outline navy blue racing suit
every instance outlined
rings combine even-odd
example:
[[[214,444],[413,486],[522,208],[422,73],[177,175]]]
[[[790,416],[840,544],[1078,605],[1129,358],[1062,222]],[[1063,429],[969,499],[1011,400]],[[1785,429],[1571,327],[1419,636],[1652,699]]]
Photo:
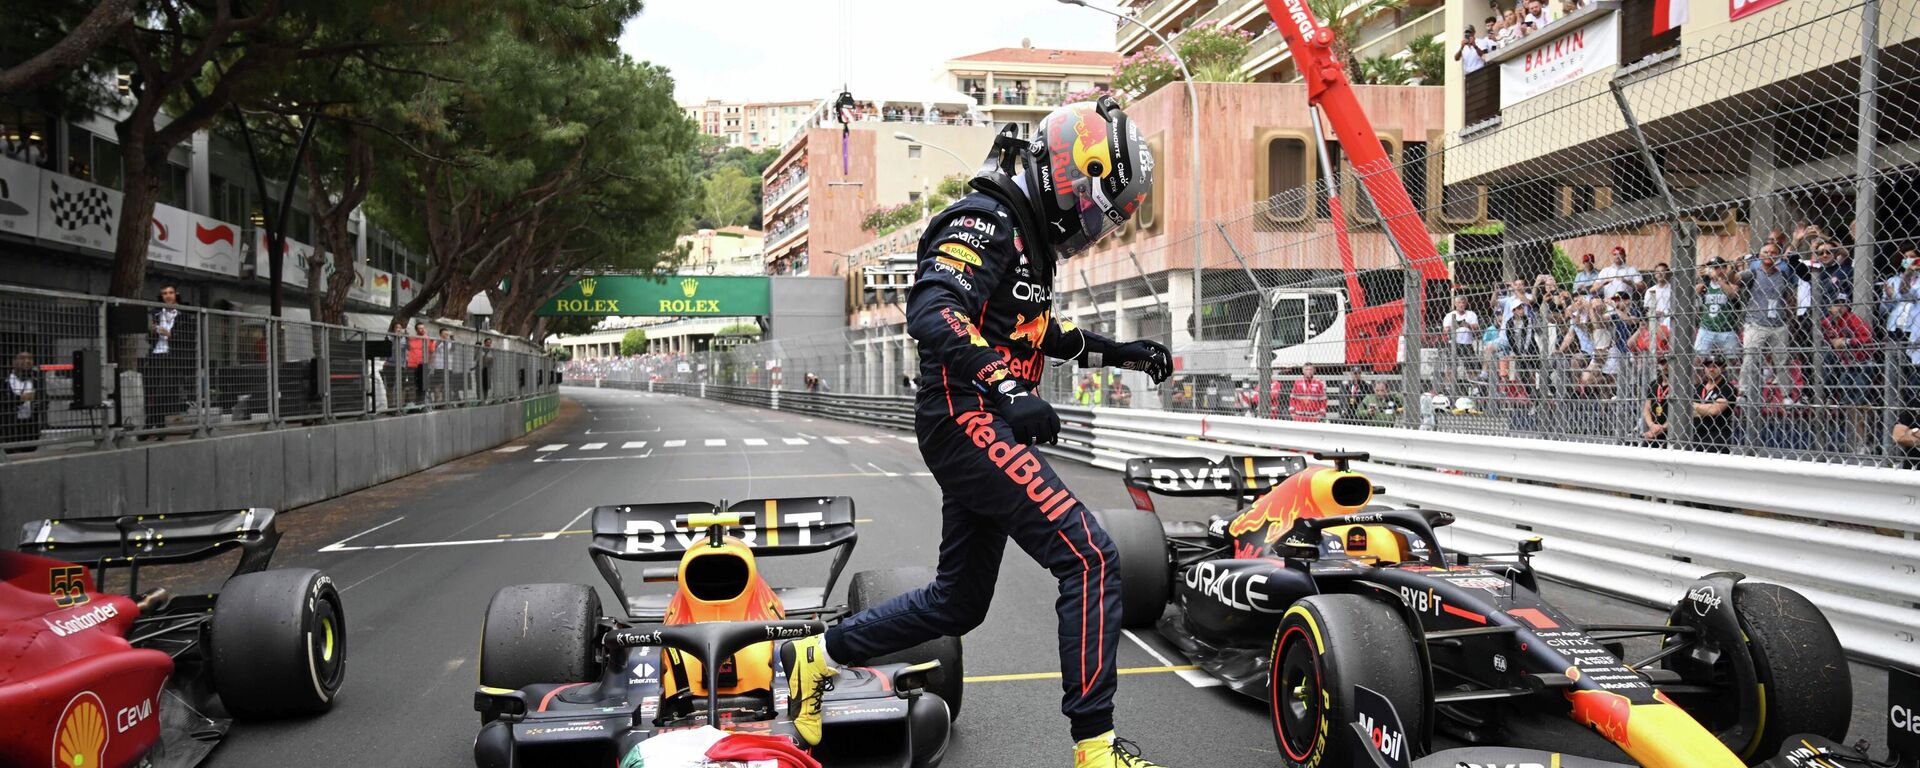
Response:
[[[1008,537],[1058,579],[1058,637],[1064,695],[1062,709],[1071,721],[1074,741],[1111,731],[1120,617],[1120,584],[1116,550],[1104,531],[1033,447],[1017,443],[1007,423],[995,413],[994,385],[1009,377],[1030,390],[1039,383],[1047,357],[1074,358],[1086,351],[1107,352],[1113,342],[1051,317],[1051,264],[1030,263],[1024,239],[1004,207],[992,198],[974,192],[936,216],[919,242],[919,261],[907,308],[908,330],[920,345],[921,375],[916,400],[916,434],[923,457],[943,492],[942,539],[934,582],[844,620],[826,634],[827,653],[838,662],[855,664],[939,637],[963,635],[985,620]]]

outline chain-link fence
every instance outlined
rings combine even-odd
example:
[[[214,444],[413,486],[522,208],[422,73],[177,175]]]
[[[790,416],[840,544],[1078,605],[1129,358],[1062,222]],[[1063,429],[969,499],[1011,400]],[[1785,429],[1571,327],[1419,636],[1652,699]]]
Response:
[[[1055,283],[1056,315],[1116,337],[1167,340],[1179,359],[1176,378],[1157,388],[1130,372],[1051,370],[1042,390],[1051,400],[1726,452],[1807,460],[1908,467],[1920,437],[1920,320],[1920,15],[1911,3],[1791,3],[1707,37],[1634,40],[1644,0],[1623,0],[1620,67],[1496,110],[1480,77],[1466,89],[1481,122],[1431,142],[1393,137],[1386,163],[1356,170],[1332,140],[1323,160],[1310,137],[1266,152],[1267,199],[1246,210],[1151,240],[1130,241],[1063,264]],[[835,392],[903,394],[918,369],[916,349],[897,325],[687,355],[576,363],[577,375],[806,389],[808,375]],[[1444,268],[1421,274],[1418,244],[1394,245],[1366,186],[1398,177]]]
[[[554,391],[553,361],[527,343],[496,347],[494,338],[448,329],[436,337],[391,335],[351,328],[171,304],[113,299],[0,286],[0,355],[5,355],[6,389],[0,392],[0,448],[9,456],[58,447],[112,447],[126,441],[200,436],[424,409],[503,402]]]

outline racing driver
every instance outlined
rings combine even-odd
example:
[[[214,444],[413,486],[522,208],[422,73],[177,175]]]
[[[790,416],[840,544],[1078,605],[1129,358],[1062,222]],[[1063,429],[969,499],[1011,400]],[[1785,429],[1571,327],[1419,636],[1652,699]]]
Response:
[[[1129,741],[1115,737],[1113,719],[1121,588],[1115,548],[1101,527],[1031,445],[1056,442],[1061,422],[1048,402],[1033,394],[1048,358],[1142,371],[1158,384],[1172,372],[1169,350],[1155,341],[1116,342],[1051,316],[1055,260],[1071,257],[1122,226],[1142,203],[1151,183],[1154,161],[1137,128],[1110,98],[1064,106],[1045,117],[1029,141],[1004,132],[969,193],[933,218],[919,243],[919,262],[905,313],[921,357],[915,428],[920,451],[944,493],[937,575],[931,584],[845,619],[825,634],[796,642],[792,682],[796,724],[803,738],[817,744],[821,733],[820,695],[831,688],[837,666],[862,662],[942,636],[961,636],[985,620],[1008,537],[1055,576],[1064,713],[1070,720],[1077,768],[1154,768]]]

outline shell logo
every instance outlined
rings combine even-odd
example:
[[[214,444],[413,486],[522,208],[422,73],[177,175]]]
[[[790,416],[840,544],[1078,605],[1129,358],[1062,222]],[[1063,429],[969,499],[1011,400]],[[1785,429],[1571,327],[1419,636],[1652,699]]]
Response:
[[[103,765],[109,738],[103,702],[92,691],[83,691],[70,700],[58,723],[54,739],[53,751],[55,768],[99,768]]]

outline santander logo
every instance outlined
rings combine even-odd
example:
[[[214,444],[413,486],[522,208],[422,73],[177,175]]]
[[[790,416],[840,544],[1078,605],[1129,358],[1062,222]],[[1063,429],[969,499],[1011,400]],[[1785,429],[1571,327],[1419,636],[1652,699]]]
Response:
[[[55,619],[43,618],[43,622],[59,637],[65,637],[91,628],[118,615],[118,610],[112,603],[101,603],[90,610],[69,614],[67,618]]]
[[[222,224],[210,229],[195,223],[195,236],[202,244],[209,245],[220,242],[224,242],[232,246],[236,241],[236,236],[232,226]]]

